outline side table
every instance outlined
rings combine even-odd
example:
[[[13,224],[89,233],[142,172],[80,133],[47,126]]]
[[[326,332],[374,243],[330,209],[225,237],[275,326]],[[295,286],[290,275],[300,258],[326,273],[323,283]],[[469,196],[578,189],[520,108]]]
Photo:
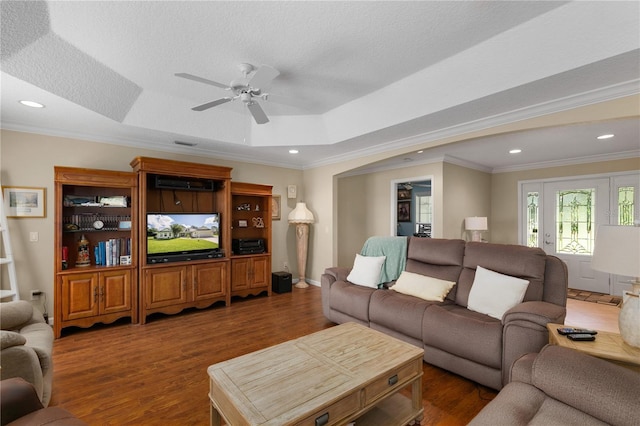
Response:
[[[625,343],[621,338],[620,334],[597,330],[596,340],[592,341],[574,341],[569,339],[565,336],[558,333],[557,329],[561,327],[566,327],[567,325],[552,323],[548,323],[547,327],[549,334],[549,343],[553,345],[557,345],[569,348],[600,358],[604,359],[635,371],[640,372],[640,348],[635,348]]]

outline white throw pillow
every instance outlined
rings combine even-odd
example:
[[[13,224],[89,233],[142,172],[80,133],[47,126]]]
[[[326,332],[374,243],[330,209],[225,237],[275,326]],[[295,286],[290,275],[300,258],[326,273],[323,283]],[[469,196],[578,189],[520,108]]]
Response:
[[[522,302],[530,281],[498,273],[478,266],[476,272],[473,284],[469,294],[467,308],[474,311],[488,315],[501,320],[505,312],[516,305]]]
[[[413,296],[430,301],[438,301],[442,302],[446,296],[457,282],[443,280],[411,272],[403,271],[398,279],[391,289],[401,293]]]
[[[347,278],[348,281],[354,284],[374,288],[378,288],[378,285],[381,284],[380,279],[382,268],[386,258],[386,256],[363,256],[357,253],[356,256],[353,267]]]

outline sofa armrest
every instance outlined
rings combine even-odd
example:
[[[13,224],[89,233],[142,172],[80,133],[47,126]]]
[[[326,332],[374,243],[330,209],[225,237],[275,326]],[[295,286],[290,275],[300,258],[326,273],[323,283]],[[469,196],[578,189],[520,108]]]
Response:
[[[608,424],[625,425],[636,425],[640,416],[640,375],[614,363],[587,355],[571,349],[558,346],[548,345],[541,350],[533,363],[532,376],[532,384],[549,396],[588,414]]]
[[[20,346],[15,346],[4,349],[0,353],[0,357],[2,361],[2,367],[0,370],[0,378],[3,380],[15,377],[20,377],[32,384],[35,388],[41,401],[43,397],[44,383],[43,374],[38,356],[32,347],[22,345]]]
[[[30,383],[19,377],[15,377],[0,381],[0,417],[3,425],[7,424],[32,412],[43,408],[35,389]]]
[[[566,314],[566,307],[553,304],[548,302],[538,301],[530,301],[521,303],[510,309],[505,313],[502,319],[503,327],[509,323],[523,321],[538,325],[546,329],[546,324],[550,322],[563,324]]]
[[[525,354],[538,352],[549,342],[547,323],[552,322],[563,323],[566,313],[566,307],[542,301],[530,301],[519,304],[507,311],[503,317],[502,368],[502,382],[505,386],[509,380],[509,372],[513,362]]]
[[[347,281],[347,277],[351,270],[351,268],[341,267],[331,267],[325,269],[324,274],[328,275],[330,279],[333,278],[333,281]]]

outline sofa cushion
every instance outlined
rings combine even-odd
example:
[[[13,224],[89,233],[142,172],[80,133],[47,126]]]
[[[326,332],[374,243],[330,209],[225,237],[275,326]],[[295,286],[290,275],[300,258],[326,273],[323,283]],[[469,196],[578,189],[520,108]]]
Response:
[[[363,256],[357,253],[356,255],[353,267],[347,278],[349,282],[366,287],[377,288],[380,283],[381,285],[381,280],[380,280],[382,268],[386,258],[385,256]]]
[[[461,240],[438,239],[413,237],[409,239],[407,258],[405,270],[409,272],[416,273],[448,281],[453,281],[457,282],[463,267],[463,260],[465,249],[465,242]],[[447,296],[448,300],[455,300],[455,295],[457,286],[454,286]]]
[[[446,296],[455,284],[455,281],[447,281],[419,274],[403,271],[398,279],[391,289],[397,292],[417,297],[425,300],[442,302]]]
[[[2,330],[0,332],[0,349],[8,348],[14,346],[18,346],[26,344],[26,338],[20,334],[12,331]]]
[[[356,318],[367,323],[369,322],[369,305],[371,296],[376,289],[367,287],[354,285],[343,281],[338,281],[331,286],[330,295],[330,305],[332,309]]]
[[[441,305],[432,305],[425,311],[422,324],[423,341],[425,345],[434,347],[463,358],[497,369],[501,369],[502,347],[502,325],[499,320],[467,309],[454,304]]]
[[[527,280],[529,283],[523,301],[542,301],[546,261],[546,254],[542,249],[516,245],[497,244],[477,242],[468,242],[465,247],[464,262],[464,268],[461,273],[456,288],[456,303],[462,306],[467,306],[469,293],[472,287],[477,266],[481,266],[487,269],[503,274]]]
[[[495,272],[478,266],[476,272],[473,284],[469,294],[468,303],[468,309],[488,315],[501,320],[505,312],[523,301],[524,295],[529,284],[529,281]]]
[[[519,425],[579,425],[583,426],[602,425],[606,424],[574,408],[546,396],[543,392],[531,385],[519,382],[513,382],[504,387],[498,395],[486,406],[481,411],[469,424],[470,426]]]
[[[422,323],[423,315],[428,306],[436,302],[431,302],[415,297],[388,290],[377,290],[371,297],[369,317],[371,323],[379,324],[389,329],[393,330],[417,340],[422,339]]]
[[[28,301],[20,300],[16,301],[0,303],[0,327],[4,330],[18,330],[23,325],[27,323],[32,319],[33,313],[33,306]]]

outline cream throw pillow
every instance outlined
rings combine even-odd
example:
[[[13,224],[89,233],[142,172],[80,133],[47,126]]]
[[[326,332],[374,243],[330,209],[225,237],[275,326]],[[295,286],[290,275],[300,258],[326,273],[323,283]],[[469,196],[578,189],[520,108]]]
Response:
[[[443,280],[411,272],[403,271],[398,279],[391,289],[398,292],[430,301],[437,301],[442,302],[446,296],[456,283],[455,282]]]
[[[505,312],[516,305],[522,302],[530,281],[498,273],[478,266],[476,272],[473,284],[469,294],[467,308],[474,311],[488,315],[501,320]]]
[[[382,268],[387,256],[363,256],[357,253],[352,270],[347,277],[348,281],[354,284],[374,288],[378,288],[378,285],[381,284],[380,279]]]

